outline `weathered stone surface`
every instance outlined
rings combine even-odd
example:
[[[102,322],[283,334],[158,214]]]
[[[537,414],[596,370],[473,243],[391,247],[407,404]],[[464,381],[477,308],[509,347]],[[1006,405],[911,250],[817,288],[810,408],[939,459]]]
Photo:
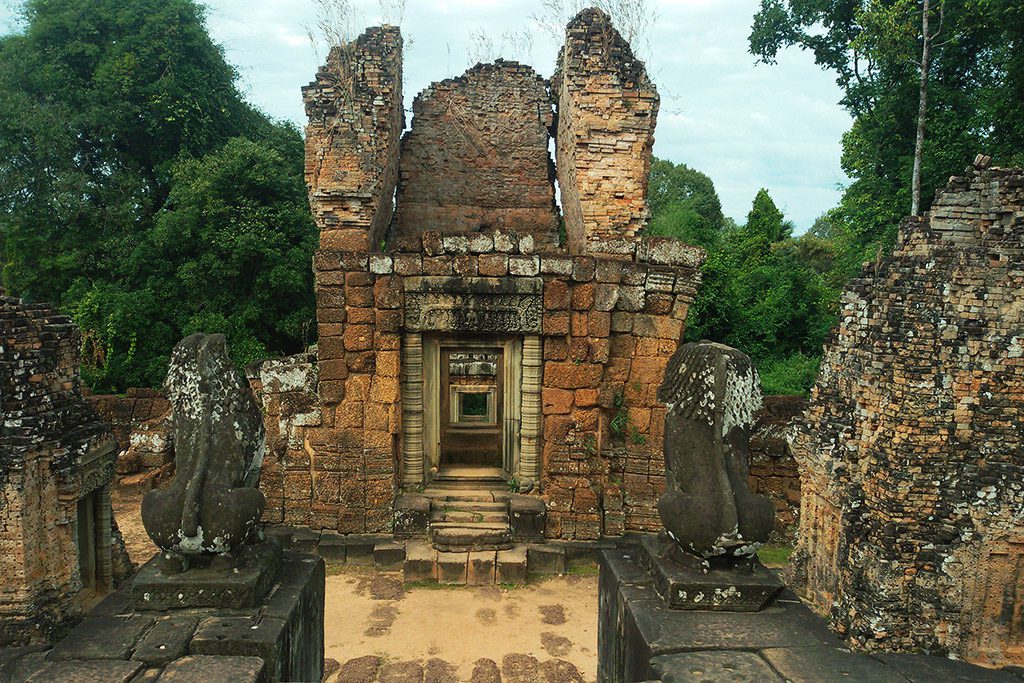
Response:
[[[132,654],[130,659],[141,662],[148,667],[164,667],[172,661],[188,654],[188,648],[198,622],[198,617],[189,617],[173,616],[166,619],[158,620],[144,637],[139,641]]]
[[[821,681],[834,680],[867,681],[882,683],[901,683],[907,679],[893,668],[871,657],[853,653],[848,650],[835,647],[794,647],[765,649],[762,653],[763,658],[788,681]],[[933,682],[940,680],[954,680],[941,677],[928,679]],[[935,656],[928,659],[940,659]]]
[[[477,64],[460,77],[434,83],[414,98],[412,127],[402,141],[397,207],[397,220],[399,234],[439,230],[449,233],[491,233],[504,227],[532,235],[542,246],[558,246],[552,163],[548,151],[553,114],[545,81],[531,67],[499,60],[492,64]],[[466,246],[471,253],[485,253],[493,250],[496,244],[489,234],[474,234]]]
[[[259,604],[276,580],[281,561],[281,548],[275,540],[268,540],[255,545],[244,546],[236,551],[231,562],[214,562],[208,567],[193,567],[184,572],[167,571],[167,561],[159,555],[154,557],[141,568],[132,583],[132,596],[136,610],[160,610],[202,607],[253,607]]]
[[[752,681],[768,683],[785,681],[762,658],[754,653],[739,651],[699,652],[681,653],[656,657],[651,660],[653,672],[662,683],[695,683],[704,681],[718,683],[745,683]]]
[[[646,200],[654,132],[660,99],[641,61],[634,56],[629,45],[614,28],[608,15],[594,7],[582,11],[567,25],[565,45],[559,53],[557,69],[551,84],[559,112],[556,152],[556,164],[569,249],[576,254],[586,251],[608,253],[608,239],[633,237],[644,225],[648,215]]]
[[[82,393],[79,376],[81,335],[70,319],[41,304],[25,304],[0,292],[0,391],[3,422],[0,439],[0,646],[47,642],[65,623],[81,615],[76,598],[84,588],[103,594],[130,567],[118,534],[113,529],[108,489],[116,467],[116,442]],[[79,534],[79,525],[93,527],[95,535]]]
[[[83,660],[114,659],[129,659],[136,644],[145,632],[154,624],[152,616],[132,615],[124,617],[88,617],[77,626],[47,654],[47,659],[54,661],[74,659]]]
[[[681,557],[678,546],[672,541],[646,533],[642,538],[640,561],[651,573],[655,589],[669,607],[679,609],[746,612],[762,610],[783,588],[781,580],[762,566],[755,556],[727,566],[707,568],[693,558]]]
[[[234,683],[263,683],[268,680],[263,660],[252,656],[212,656],[190,655],[177,660],[169,665],[158,680],[162,683],[205,683],[209,681],[230,681]]]
[[[685,551],[706,558],[723,556],[737,558],[751,556],[772,531],[774,507],[766,497],[750,494],[747,479],[749,435],[755,412],[760,408],[762,399],[758,375],[746,355],[732,348],[708,341],[681,345],[669,361],[664,380],[658,391],[658,400],[667,406],[665,421],[665,462],[667,490],[658,501],[659,513],[669,535]]]
[[[831,616],[831,625],[854,646],[875,650],[948,652],[960,658],[993,666],[1024,663],[1019,634],[1024,626],[1019,597],[1024,589],[1024,540],[1019,514],[1024,502],[1024,432],[1015,427],[1024,408],[1024,368],[1021,338],[1024,285],[1020,264],[1024,255],[1024,169],[986,169],[983,163],[938,192],[931,215],[904,221],[891,257],[868,265],[843,293],[840,320],[827,344],[809,409],[798,425],[790,444],[801,470],[800,542],[793,556],[791,580],[805,584],[810,601]]]
[[[57,681],[64,683],[95,683],[99,681],[106,683],[127,683],[142,668],[142,664],[138,662],[109,660],[95,660],[91,661],[65,661],[51,662],[22,680],[26,683],[53,683]]]
[[[159,548],[184,556],[228,552],[246,542],[255,530],[265,505],[264,495],[256,488],[266,446],[263,418],[247,383],[229,359],[225,336],[196,334],[182,340],[173,350],[165,390],[173,410],[176,474],[167,488],[148,493],[142,501],[142,519],[147,531]]]

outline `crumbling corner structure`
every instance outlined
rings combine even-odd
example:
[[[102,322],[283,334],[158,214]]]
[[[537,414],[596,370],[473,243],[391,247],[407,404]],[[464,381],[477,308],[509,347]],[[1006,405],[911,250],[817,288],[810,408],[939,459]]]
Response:
[[[801,470],[800,541],[790,573],[821,611],[830,613],[832,627],[859,648],[901,651],[927,650],[989,665],[1024,664],[1024,617],[1019,596],[1024,592],[1024,530],[1020,517],[1024,499],[1024,434],[1020,429],[1024,393],[1024,169],[987,168],[987,158],[982,158],[938,194],[929,217],[909,219],[903,224],[892,258],[868,267],[845,289],[839,323],[828,342],[809,408],[790,441]]]
[[[79,382],[79,331],[70,319],[42,305],[28,305],[15,298],[0,295],[0,401],[4,418],[0,435],[0,645],[46,642],[70,619],[76,618],[94,595],[101,595],[112,587],[116,566],[112,551],[110,484],[115,472],[116,442],[87,400],[82,397]]]
[[[635,57],[628,43],[612,25],[610,17],[595,7],[580,12],[567,26],[566,39],[552,83],[552,90],[558,105],[556,160],[568,245],[575,252],[607,253],[609,247],[631,239],[645,227],[648,217],[647,190],[660,98],[641,60]]]
[[[365,251],[379,244],[391,222],[393,196],[397,179],[398,150],[404,123],[402,99],[402,38],[397,26],[370,27],[353,42],[331,48],[326,64],[316,73],[316,80],[302,89],[308,121],[306,132],[305,175],[315,222],[321,232],[320,248],[353,251]]]

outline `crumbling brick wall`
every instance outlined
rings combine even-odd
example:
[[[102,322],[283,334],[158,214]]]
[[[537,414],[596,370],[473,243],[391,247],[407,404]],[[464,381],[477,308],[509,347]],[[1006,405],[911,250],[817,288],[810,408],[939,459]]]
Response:
[[[799,396],[765,396],[762,407],[757,413],[750,437],[749,454],[750,458],[748,484],[753,493],[767,496],[774,502],[776,510],[774,531],[776,540],[787,542],[793,540],[800,507],[800,479],[799,470],[786,439],[787,429],[794,418],[804,413],[808,405],[807,399]]]
[[[528,66],[500,60],[492,64],[478,64],[457,78],[436,82],[417,95],[414,101],[412,127],[402,141],[396,218],[398,234],[415,234],[438,230],[450,234],[509,229],[534,236],[540,249],[558,246],[558,217],[554,197],[554,167],[548,151],[553,112],[546,81]]]
[[[107,428],[81,394],[79,382],[79,331],[69,319],[42,305],[27,305],[14,298],[0,296],[0,398],[4,418],[0,441],[0,645],[46,641],[62,623],[81,613],[76,599],[83,585],[78,567],[75,517],[79,495],[105,486],[113,476],[116,445]],[[109,544],[104,553],[109,567],[111,556]],[[106,522],[110,526],[108,496]]]
[[[579,13],[568,25],[565,44],[559,55],[556,72],[552,79],[552,90],[557,103],[556,167],[568,245],[572,253],[593,252],[606,254],[610,244],[629,239],[642,230],[648,217],[647,192],[656,121],[660,100],[642,62],[635,57],[629,45],[612,25],[608,15],[591,7]]]
[[[829,339],[809,409],[791,440],[803,476],[799,543],[790,575],[806,585],[808,598],[830,617],[832,626],[858,648],[944,652],[989,665],[1024,663],[1020,594],[1024,593],[1024,533],[1020,513],[1024,503],[1024,436],[1020,429],[1024,397],[1024,170],[988,168],[982,157],[963,177],[954,177],[936,199],[930,217],[906,219],[891,258],[866,267],[843,293],[841,319]]]
[[[381,243],[391,222],[400,138],[405,123],[402,97],[402,38],[397,26],[371,27],[354,41],[331,49],[326,64],[317,72],[315,81],[302,89],[307,117],[305,173],[314,219],[320,231],[320,246],[324,249],[365,251]]]
[[[86,398],[93,406],[97,413],[108,425],[118,444],[120,451],[128,448],[130,434],[136,426],[151,419],[162,416],[170,409],[170,405],[158,390],[132,387],[126,390],[124,395],[98,394],[82,391]]]

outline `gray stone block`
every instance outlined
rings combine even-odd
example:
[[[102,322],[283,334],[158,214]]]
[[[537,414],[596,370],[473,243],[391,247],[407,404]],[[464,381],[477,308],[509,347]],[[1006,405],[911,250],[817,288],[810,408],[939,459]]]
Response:
[[[783,588],[783,584],[776,574],[763,567],[756,557],[728,568],[713,568],[707,571],[687,565],[673,559],[671,553],[674,545],[651,534],[643,536],[640,557],[641,563],[651,572],[655,587],[668,606],[674,609],[682,609],[743,612],[762,610]]]
[[[536,542],[543,541],[546,516],[546,509],[544,501],[538,497],[515,494],[510,496],[509,505],[509,520],[512,538],[516,542]]]
[[[142,567],[132,583],[132,596],[136,610],[163,610],[175,608],[210,607],[242,608],[253,607],[260,603],[275,581],[281,561],[281,547],[276,541],[268,539],[262,543],[238,549],[238,559],[233,566],[218,566],[215,559],[209,567],[193,568],[177,573],[165,573],[159,554]]]
[[[373,555],[374,564],[377,568],[390,570],[402,568],[405,560],[405,548],[404,544],[392,542],[379,543],[374,546]]]
[[[656,657],[651,661],[654,674],[664,683],[747,683],[755,681],[759,683],[781,683],[785,680],[779,677],[763,659],[754,653],[738,651],[707,651],[683,653]],[[855,680],[871,680],[869,679],[851,679]]]
[[[323,532],[316,549],[317,554],[325,560],[334,563],[345,563],[347,559],[347,551],[348,543],[345,537],[335,532]]]
[[[523,545],[517,545],[510,549],[498,551],[495,582],[501,584],[510,584],[523,585],[527,583],[527,547]]]
[[[872,655],[874,658],[892,667],[912,683],[934,683],[938,681],[957,681],[957,683],[1020,683],[1020,679],[1006,671],[988,669],[963,662],[933,655],[884,653]]]
[[[159,683],[208,683],[214,681],[223,681],[233,683],[265,683],[267,679],[264,662],[259,657],[243,656],[186,656],[170,664],[158,679]]]
[[[409,541],[406,545],[406,556],[403,568],[405,582],[437,581],[437,551],[427,543]]]
[[[468,558],[468,552],[438,552],[437,557],[437,578],[438,582],[443,584],[464,585],[466,582]]]
[[[761,654],[768,663],[787,680],[796,683],[824,683],[846,681],[868,681],[880,683],[905,683],[906,679],[893,668],[869,656],[834,647],[795,647],[791,648],[772,648],[764,650]]]
[[[172,661],[188,654],[189,643],[198,623],[198,618],[173,617],[158,620],[150,630],[137,645],[130,659],[141,662],[148,667],[164,667]]]
[[[527,550],[528,558],[528,572],[535,574],[564,574],[566,570],[565,548],[559,544],[538,544],[529,546]]]
[[[68,661],[50,662],[24,679],[19,679],[27,683],[95,683],[101,681],[105,683],[127,683],[142,668],[142,664],[138,662],[115,660],[70,660]]]
[[[49,661],[69,660],[90,660],[113,659],[128,660],[136,644],[155,621],[153,617],[140,615],[130,616],[88,617],[77,626],[46,655]]]
[[[272,681],[282,680],[282,655],[286,648],[286,621],[273,617],[266,617],[256,620],[238,617],[210,617],[200,623],[190,644],[189,653],[195,655],[242,656],[259,657],[264,661],[268,677]]]

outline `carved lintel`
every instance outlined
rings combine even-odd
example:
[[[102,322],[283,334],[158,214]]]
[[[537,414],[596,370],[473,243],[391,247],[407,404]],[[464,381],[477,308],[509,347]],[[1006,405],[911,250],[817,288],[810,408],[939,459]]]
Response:
[[[538,278],[468,278],[418,277],[406,279],[405,328],[411,332],[436,331],[536,334],[541,332],[543,311],[542,300],[543,282]]]

